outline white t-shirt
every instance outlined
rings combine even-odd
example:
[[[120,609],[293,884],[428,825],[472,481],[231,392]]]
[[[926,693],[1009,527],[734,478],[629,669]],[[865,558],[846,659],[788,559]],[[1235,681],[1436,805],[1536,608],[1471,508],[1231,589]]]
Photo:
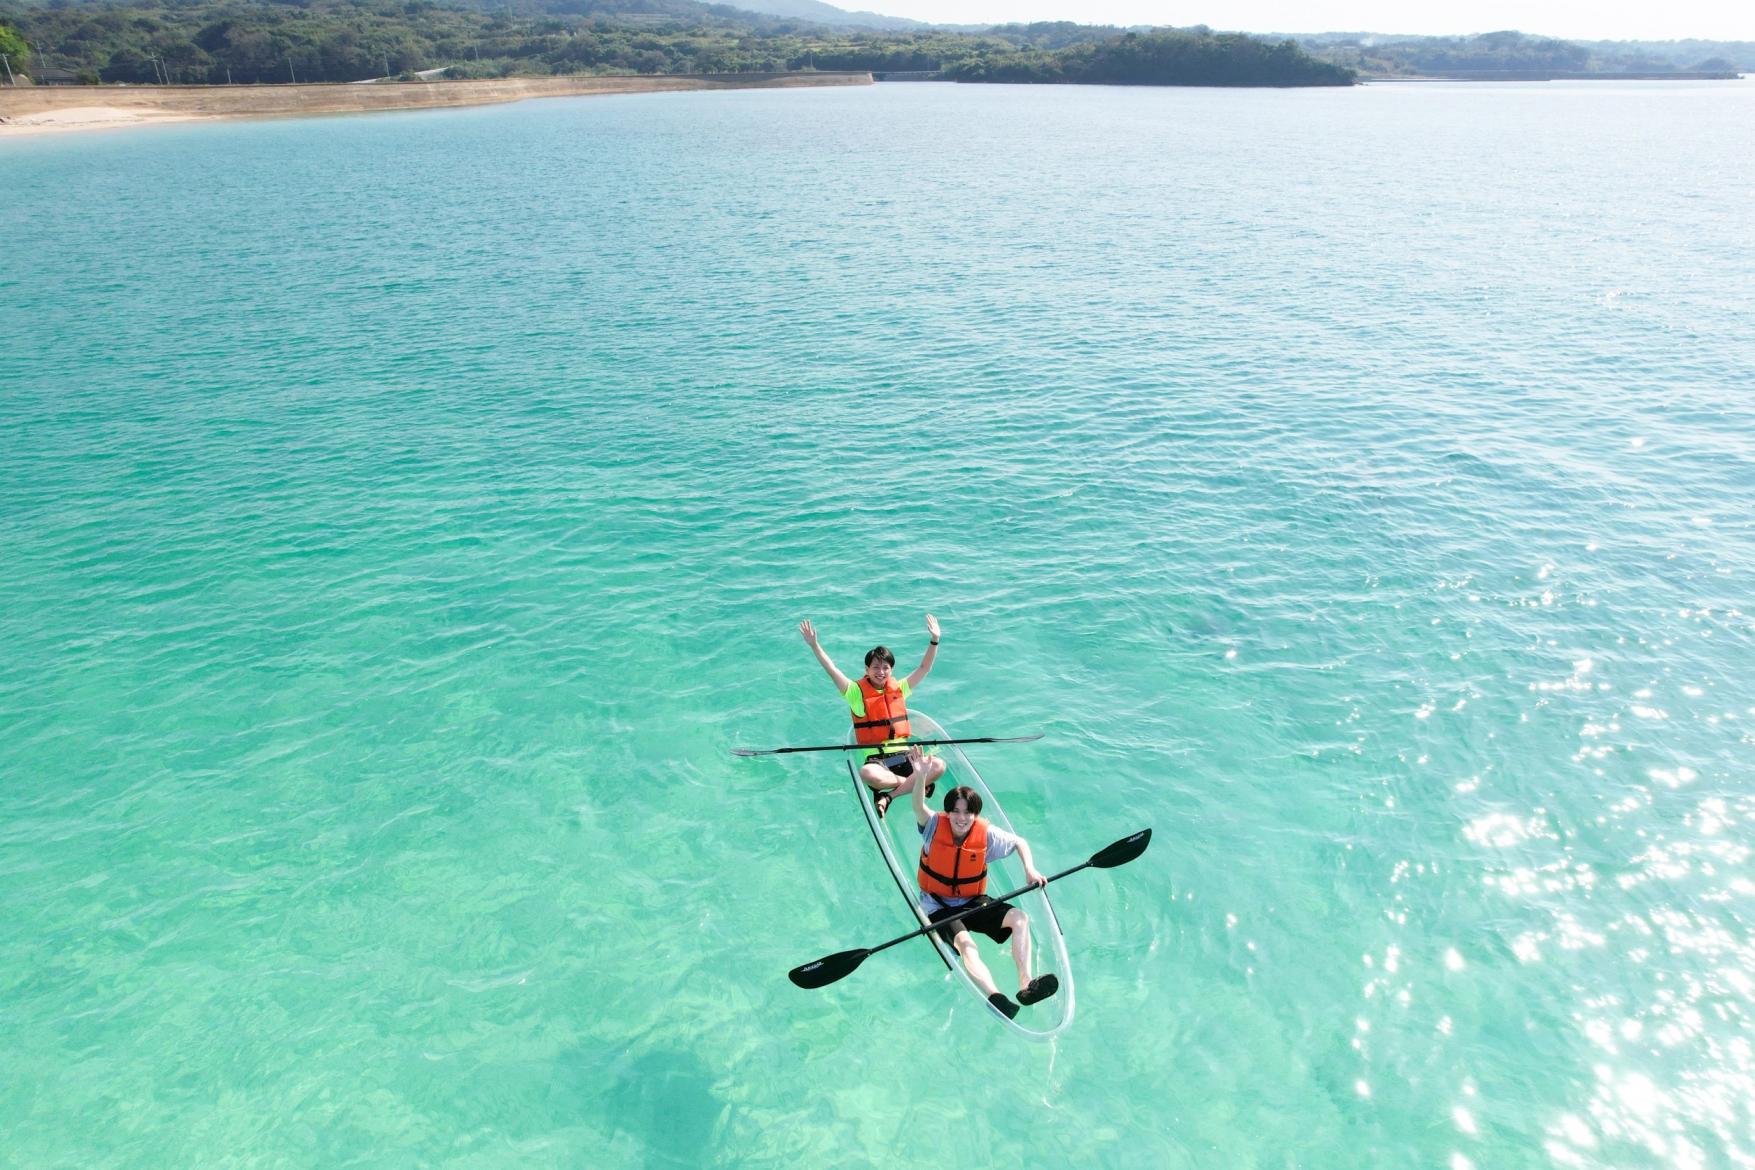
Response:
[[[991,863],[1012,855],[1017,849],[1018,837],[1012,833],[988,822],[986,861]],[[940,909],[962,907],[970,898],[941,898],[924,891],[918,891],[919,905],[930,914]],[[936,831],[937,824],[943,813],[929,813],[925,823],[921,828],[923,846]]]

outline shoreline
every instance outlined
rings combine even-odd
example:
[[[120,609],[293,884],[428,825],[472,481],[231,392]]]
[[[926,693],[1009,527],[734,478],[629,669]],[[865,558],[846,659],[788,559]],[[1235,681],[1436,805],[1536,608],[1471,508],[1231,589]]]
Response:
[[[0,140],[137,126],[173,124],[202,120],[225,120],[227,116],[219,115],[205,118],[201,115],[145,111],[138,112],[110,106],[84,106],[11,117],[0,115]]]
[[[259,117],[303,116],[464,107],[551,97],[758,88],[794,88],[874,84],[869,72],[788,73],[520,78],[462,81],[297,84],[236,86],[45,86],[0,88],[0,139],[94,130]]]

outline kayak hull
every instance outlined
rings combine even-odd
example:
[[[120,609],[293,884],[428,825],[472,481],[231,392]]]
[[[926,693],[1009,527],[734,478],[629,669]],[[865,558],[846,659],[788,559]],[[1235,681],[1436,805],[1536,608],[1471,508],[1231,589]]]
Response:
[[[1022,1008],[1016,1018],[1008,1019],[988,1002],[985,995],[967,974],[953,949],[933,931],[924,936],[953,978],[974,995],[981,1008],[1012,1031],[1034,1041],[1049,1039],[1071,1023],[1075,1009],[1074,985],[1064,936],[1047,889],[1034,889],[1009,901],[1028,915],[1033,954],[1032,975],[1056,974],[1060,985],[1054,997]],[[927,917],[919,905],[915,876],[920,850],[920,837],[911,806],[911,795],[895,798],[883,819],[878,817],[870,789],[857,777],[858,758],[848,761],[850,778],[873,838],[915,926],[927,925]],[[960,747],[950,744],[933,750],[947,765],[928,807],[936,811],[942,807],[943,794],[956,785],[966,785],[982,795],[982,816],[996,826],[1017,833],[1000,804]],[[1015,999],[1017,978],[1009,943],[999,945],[977,933],[982,957],[999,988]],[[1020,861],[1014,856],[989,866],[988,893],[996,896],[1026,885]],[[915,739],[951,738],[937,723],[912,709],[908,714]]]

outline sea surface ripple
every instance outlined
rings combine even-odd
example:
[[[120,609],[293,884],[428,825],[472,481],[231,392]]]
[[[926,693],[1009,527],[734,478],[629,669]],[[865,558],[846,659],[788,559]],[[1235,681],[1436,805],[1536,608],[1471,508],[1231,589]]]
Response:
[[[1132,1167],[1723,1167],[1755,1165],[1755,601],[1755,95],[1744,82],[1246,92],[931,86],[601,98],[403,115],[170,127],[9,143],[0,158],[0,713],[0,1132],[9,1166],[602,1167],[968,1165]],[[909,925],[832,757],[731,758],[731,747],[836,742],[846,719],[795,630],[809,616],[844,669],[880,640],[913,667],[930,610],[945,626],[940,661],[915,701],[956,733],[1047,737],[975,757],[1049,870],[1146,824],[1157,834],[1141,860],[1055,887],[1078,978],[1079,1021],[1054,1046],[1023,1047],[912,944],[878,955],[842,984],[806,994],[783,977],[797,962],[897,935]]]

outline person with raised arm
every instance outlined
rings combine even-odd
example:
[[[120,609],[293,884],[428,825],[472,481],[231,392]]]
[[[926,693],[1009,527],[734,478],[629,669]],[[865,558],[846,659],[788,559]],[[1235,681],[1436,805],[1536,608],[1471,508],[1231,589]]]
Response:
[[[928,796],[946,767],[942,760],[924,753],[909,753],[905,747],[910,730],[905,700],[932,669],[941,635],[935,616],[927,614],[925,620],[930,642],[922,659],[913,672],[898,681],[894,676],[895,655],[881,644],[865,654],[865,673],[855,681],[843,674],[821,647],[811,620],[802,620],[798,629],[851,710],[855,744],[872,746],[858,770],[859,777],[873,792],[873,802],[879,816],[883,818],[893,798],[921,787]]]
[[[912,804],[923,842],[917,873],[920,906],[932,924],[973,908],[973,913],[938,927],[939,936],[957,952],[967,972],[995,1009],[1011,1019],[1024,1007],[1054,996],[1060,984],[1055,973],[1031,976],[1032,953],[1028,915],[1023,909],[986,895],[988,864],[1016,853],[1030,885],[1046,886],[1048,879],[1036,869],[1028,841],[981,818],[982,796],[972,788],[958,785],[945,794],[942,813],[928,811],[923,788],[913,790]],[[997,943],[1009,941],[1018,979],[1016,1003],[1000,991],[979,953],[972,932],[981,932]],[[909,755],[920,756],[923,750],[915,746]]]

